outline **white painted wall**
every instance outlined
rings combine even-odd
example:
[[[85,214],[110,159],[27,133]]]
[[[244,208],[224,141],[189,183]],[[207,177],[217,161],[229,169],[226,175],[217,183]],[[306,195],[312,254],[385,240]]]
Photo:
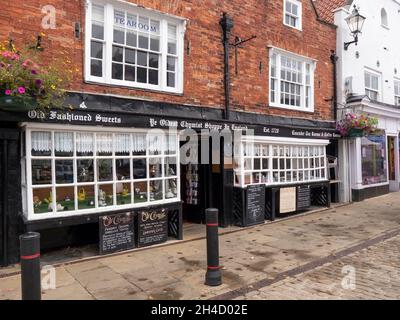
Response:
[[[394,105],[394,89],[393,82],[395,77],[400,78],[400,2],[393,0],[355,0],[350,7],[342,8],[335,11],[335,23],[338,27],[337,54],[339,58],[338,65],[338,100],[340,104],[345,104],[345,81],[347,77],[352,77],[353,94],[365,94],[364,81],[364,69],[368,68],[381,74],[381,97],[380,101],[389,104]],[[360,13],[367,18],[357,46],[353,44],[349,47],[348,51],[344,51],[344,42],[352,41],[353,38],[344,19],[352,12],[354,3],[360,9]],[[381,25],[381,9],[385,7],[388,17],[388,22],[389,28],[386,28]],[[356,52],[359,52],[359,58],[356,57]],[[376,65],[379,60],[380,66]],[[397,74],[394,73],[397,68]]]
[[[394,78],[400,79],[400,0],[354,0],[351,5],[335,10],[335,23],[337,27],[337,47],[336,52],[338,57],[337,74],[338,99],[339,107],[346,105],[346,94],[365,95],[364,72],[367,69],[381,74],[380,89],[380,97],[379,101],[392,106],[382,106],[366,101],[359,110],[379,117],[379,128],[384,129],[387,135],[396,136],[396,148],[395,152],[396,172],[397,179],[389,184],[392,191],[399,190],[400,173],[399,162],[399,148],[398,135],[400,131],[400,109],[395,107],[394,92]],[[340,188],[340,200],[344,202],[351,201],[351,189],[362,189],[367,187],[362,185],[361,158],[361,138],[346,140],[340,142],[339,162],[340,166],[339,172],[341,181]],[[352,13],[354,4],[358,7],[360,14],[367,17],[357,46],[352,43],[346,52],[344,49],[344,43],[354,40],[344,19]],[[381,8],[385,8],[388,19],[388,28],[383,26],[381,22]],[[346,81],[351,78],[351,92],[346,91]],[[338,117],[342,117],[340,111]]]

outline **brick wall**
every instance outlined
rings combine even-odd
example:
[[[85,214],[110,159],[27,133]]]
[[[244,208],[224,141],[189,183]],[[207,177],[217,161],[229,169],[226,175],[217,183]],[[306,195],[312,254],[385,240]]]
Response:
[[[232,74],[232,104],[235,109],[250,112],[306,118],[332,120],[333,70],[330,60],[330,50],[335,49],[336,33],[333,27],[318,21],[310,0],[303,0],[303,32],[283,26],[283,0],[251,0],[247,1],[233,0],[145,0],[131,1],[152,8],[184,17],[189,20],[185,41],[185,47],[190,40],[191,54],[185,54],[185,78],[183,95],[161,94],[142,90],[121,88],[99,85],[85,84],[83,80],[83,65],[84,35],[80,40],[74,39],[74,23],[78,21],[84,26],[84,0],[2,0],[2,9],[0,13],[0,39],[14,38],[17,44],[34,43],[36,34],[43,31],[46,35],[43,41],[44,53],[48,59],[62,51],[67,51],[76,71],[70,89],[81,92],[89,92],[120,95],[182,104],[186,104],[217,108],[223,108],[224,101],[223,78],[223,58],[222,33],[219,21],[223,11],[228,12],[233,18],[235,23],[232,39],[237,35],[244,39],[256,34],[257,39],[247,43],[243,49],[239,49],[239,75],[234,75],[233,49],[231,54]],[[268,44],[318,60],[315,77],[315,110],[313,114],[290,111],[268,107]],[[49,4],[57,8],[57,28],[53,30],[41,30],[42,7]]]

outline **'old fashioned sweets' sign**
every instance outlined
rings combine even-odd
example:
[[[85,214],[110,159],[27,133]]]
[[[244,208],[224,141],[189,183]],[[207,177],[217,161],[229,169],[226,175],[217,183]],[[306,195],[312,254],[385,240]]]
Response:
[[[99,221],[100,244],[99,246],[100,250],[100,254],[108,254],[121,251],[132,249],[135,247],[134,236],[134,214],[129,212],[127,213],[110,215],[106,216],[100,216]]]
[[[156,210],[145,211],[138,213],[138,243],[139,247],[143,247],[161,243],[168,241],[168,217],[166,209],[154,209]]]
[[[265,185],[254,185],[248,187],[247,192],[247,204],[246,225],[249,226],[264,223],[265,219]]]

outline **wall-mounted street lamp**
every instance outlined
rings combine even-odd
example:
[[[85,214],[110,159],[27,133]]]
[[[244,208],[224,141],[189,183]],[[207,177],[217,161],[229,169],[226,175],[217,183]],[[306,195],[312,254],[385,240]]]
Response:
[[[354,8],[352,13],[345,20],[348,25],[354,40],[350,42],[345,42],[344,45],[344,49],[347,50],[350,45],[354,43],[356,46],[358,42],[358,37],[362,30],[366,18],[360,14],[358,9],[357,8],[354,4]]]

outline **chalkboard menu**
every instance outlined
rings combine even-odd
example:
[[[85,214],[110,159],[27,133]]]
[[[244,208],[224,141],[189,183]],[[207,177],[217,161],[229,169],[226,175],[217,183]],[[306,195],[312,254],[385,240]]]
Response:
[[[265,201],[266,191],[264,185],[252,185],[247,188],[246,216],[246,225],[249,226],[264,223],[265,219]]]
[[[310,187],[308,186],[299,186],[297,189],[297,210],[303,210],[307,209],[311,207],[311,194]]]
[[[130,212],[126,213],[103,216],[99,217],[99,236],[100,240],[99,247],[101,255],[132,249],[135,247],[134,234],[134,214]]]
[[[144,247],[165,242],[168,240],[168,217],[166,209],[153,209],[155,210],[143,211],[138,214],[138,247]]]

